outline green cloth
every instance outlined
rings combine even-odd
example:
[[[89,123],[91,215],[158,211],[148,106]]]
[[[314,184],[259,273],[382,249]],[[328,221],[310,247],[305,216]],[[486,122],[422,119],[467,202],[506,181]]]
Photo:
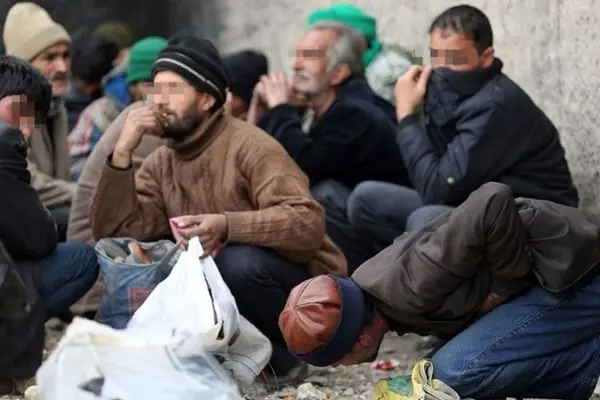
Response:
[[[377,40],[377,23],[374,17],[367,14],[359,8],[353,5],[345,3],[337,3],[327,7],[317,9],[311,13],[308,19],[308,27],[320,22],[331,21],[342,23],[360,32],[366,39],[368,44],[368,48],[363,57],[365,66],[369,65],[383,49],[383,44]]]
[[[152,79],[152,67],[159,53],[167,44],[167,39],[160,37],[147,37],[135,43],[131,48],[129,53],[127,75],[127,83],[130,84],[140,81],[148,81]]]

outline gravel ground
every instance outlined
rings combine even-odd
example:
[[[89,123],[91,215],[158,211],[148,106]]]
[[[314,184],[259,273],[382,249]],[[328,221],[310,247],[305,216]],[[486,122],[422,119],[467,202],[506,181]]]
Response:
[[[332,368],[317,368],[311,369],[309,377],[301,385],[276,388],[266,388],[261,383],[244,391],[245,399],[250,400],[372,400],[374,378],[368,363],[356,366]],[[418,336],[408,335],[401,337],[394,335],[388,335],[384,341],[379,357],[383,359],[395,359],[399,361],[399,366],[394,374],[406,374],[410,373],[415,362],[425,355],[421,352],[415,351],[415,346]],[[47,330],[47,348],[52,349],[63,334],[61,328],[51,321]],[[23,400],[25,397],[3,396],[0,400]],[[594,395],[593,399],[600,400],[600,395]],[[25,400],[35,400],[34,396]],[[596,392],[600,394],[600,387]]]

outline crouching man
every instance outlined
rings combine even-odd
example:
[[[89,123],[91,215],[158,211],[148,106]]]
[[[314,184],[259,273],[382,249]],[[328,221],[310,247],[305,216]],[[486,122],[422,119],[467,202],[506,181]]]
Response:
[[[434,376],[452,387],[463,398],[554,398],[587,399],[592,395],[600,372],[600,279],[597,266],[600,262],[600,218],[576,209],[546,201],[514,198],[509,186],[489,182],[473,192],[463,204],[433,221],[420,230],[400,236],[393,244],[365,263],[348,280],[326,275],[314,278],[294,288],[278,322],[289,348],[307,362],[317,365],[360,363],[374,358],[385,333],[389,330],[402,334],[410,332],[447,338],[448,342],[433,354]]]
[[[3,269],[13,269],[21,278],[29,299],[28,315],[22,318],[8,318],[0,316],[0,396],[15,393],[15,380],[30,378],[34,375],[41,362],[44,343],[44,321],[50,318],[64,315],[75,302],[87,292],[97,278],[98,266],[94,249],[82,243],[72,242],[58,243],[58,234],[56,223],[31,184],[31,175],[27,168],[28,143],[35,129],[37,115],[46,115],[51,103],[52,93],[50,84],[46,78],[29,64],[10,56],[2,56],[0,60],[0,187],[4,193],[0,197],[0,264],[4,264]],[[0,304],[0,310],[6,311],[8,304]]]
[[[179,233],[186,238],[199,237],[207,255],[225,244],[214,260],[237,302],[240,312],[268,337],[274,344],[273,366],[278,374],[287,374],[298,365],[298,360],[288,352],[277,322],[291,289],[311,276],[326,273],[342,276],[347,274],[346,263],[342,254],[325,235],[324,210],[311,198],[308,180],[277,141],[256,127],[222,112],[228,85],[227,73],[212,42],[185,35],[175,35],[159,54],[153,68],[155,92],[152,96],[153,105],[131,109],[112,154],[108,157],[90,207],[90,220],[93,234],[97,239],[110,236],[129,236],[143,241],[171,235],[169,219],[178,216],[190,216],[179,224]],[[132,155],[145,134],[163,136],[167,143],[147,157],[135,175],[132,169]]]

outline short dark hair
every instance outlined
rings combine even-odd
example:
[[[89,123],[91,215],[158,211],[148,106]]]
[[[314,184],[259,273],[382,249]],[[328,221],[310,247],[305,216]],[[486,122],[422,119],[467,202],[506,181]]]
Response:
[[[430,34],[435,30],[442,30],[440,31],[450,30],[456,33],[464,34],[468,38],[475,43],[475,46],[480,53],[493,45],[493,34],[491,25],[489,19],[482,11],[475,7],[463,4],[449,8],[437,16],[432,23],[429,29]]]
[[[52,99],[52,88],[50,82],[36,69],[31,64],[12,56],[5,55],[0,57],[0,99],[10,96],[17,95],[25,95],[29,101],[34,104],[35,109],[39,114],[44,116],[48,113]]]
[[[105,38],[93,34],[80,36],[73,45],[71,70],[73,77],[77,78],[86,83],[91,84],[100,83],[103,77],[110,72],[113,67],[113,63],[120,50],[117,44]]]

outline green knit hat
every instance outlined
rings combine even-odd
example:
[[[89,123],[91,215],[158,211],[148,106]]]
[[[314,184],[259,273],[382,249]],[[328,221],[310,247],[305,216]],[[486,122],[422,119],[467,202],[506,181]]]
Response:
[[[377,23],[374,17],[367,14],[359,8],[353,5],[345,3],[337,3],[328,7],[316,9],[309,15],[308,22],[308,27],[320,22],[332,21],[342,23],[349,26],[362,34],[368,42],[368,48],[364,56],[364,62],[367,67],[381,51],[384,46],[377,40]]]
[[[168,42],[167,39],[160,37],[147,37],[136,42],[132,47],[129,53],[128,62],[127,83],[130,84],[140,81],[148,81],[152,79],[152,67],[160,51],[165,48]]]

